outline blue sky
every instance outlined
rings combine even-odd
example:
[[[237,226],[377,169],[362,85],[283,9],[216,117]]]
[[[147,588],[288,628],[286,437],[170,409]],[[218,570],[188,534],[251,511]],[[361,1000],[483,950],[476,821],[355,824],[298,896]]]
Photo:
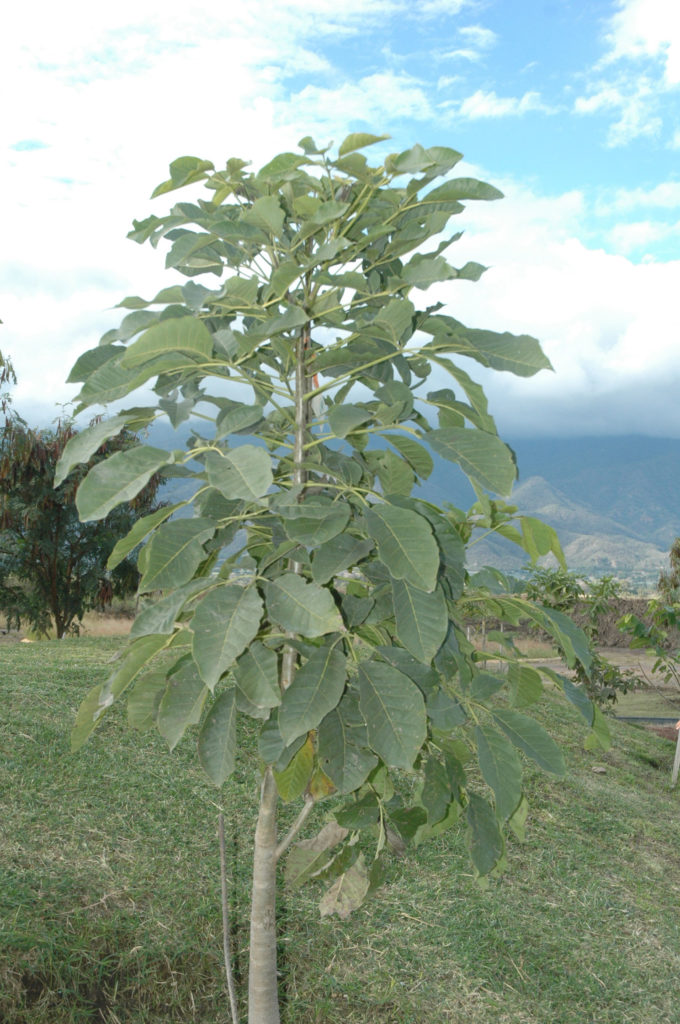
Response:
[[[324,143],[358,129],[391,134],[393,140],[375,157],[419,143],[449,145],[465,153],[464,170],[500,186],[507,197],[499,203],[470,205],[457,224],[466,234],[450,253],[456,264],[473,258],[491,267],[478,284],[446,283],[437,293],[453,315],[470,324],[539,336],[557,372],[522,381],[483,375],[501,431],[511,436],[636,433],[680,437],[678,291],[680,272],[680,5],[672,0],[300,0],[178,3],[174,0],[120,0],[114,5],[39,0],[14,11],[0,42],[5,103],[0,129],[4,155],[0,179],[6,201],[0,267],[0,349],[12,356],[19,375],[15,404],[30,419],[47,423],[74,392],[63,382],[76,356],[119,320],[114,304],[129,293],[147,294],[170,282],[161,255],[124,239],[132,220],[167,208],[168,199],[147,199],[172,159],[187,152],[220,163],[233,154],[261,163],[308,133]]]

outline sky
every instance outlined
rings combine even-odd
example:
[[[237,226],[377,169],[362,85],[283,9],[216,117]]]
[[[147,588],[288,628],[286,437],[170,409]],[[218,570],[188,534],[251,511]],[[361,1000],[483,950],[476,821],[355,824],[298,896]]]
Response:
[[[115,304],[128,294],[151,295],[174,281],[160,252],[125,239],[133,219],[166,212],[173,197],[148,198],[174,158],[188,153],[221,164],[236,155],[257,166],[311,134],[319,144],[338,143],[352,130],[391,134],[391,142],[366,154],[377,159],[415,144],[451,146],[465,155],[453,174],[478,176],[504,191],[502,202],[470,204],[454,223],[465,235],[447,253],[456,266],[475,259],[489,268],[479,282],[446,282],[427,293],[447,303],[447,312],[471,326],[538,336],[556,371],[525,380],[473,370],[484,385],[502,437],[641,434],[680,438],[680,332],[677,309],[680,280],[680,4],[675,0],[316,0],[191,0],[119,0],[113,5],[70,0],[13,5],[0,36],[0,82],[4,99],[0,125],[0,193],[4,197],[0,274],[0,351],[12,358],[20,382],[13,392],[15,406],[32,424],[48,425],[77,391],[63,382],[76,358],[123,318]]]

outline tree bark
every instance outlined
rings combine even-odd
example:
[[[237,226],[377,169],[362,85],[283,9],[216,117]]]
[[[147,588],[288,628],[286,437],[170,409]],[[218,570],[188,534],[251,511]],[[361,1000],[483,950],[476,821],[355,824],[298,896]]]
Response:
[[[277,843],[276,820],[277,791],[272,769],[268,767],[265,771],[261,789],[259,814],[255,834],[251,912],[249,974],[248,1024],[279,1024],[280,1020],[278,997],[276,919],[276,849]]]

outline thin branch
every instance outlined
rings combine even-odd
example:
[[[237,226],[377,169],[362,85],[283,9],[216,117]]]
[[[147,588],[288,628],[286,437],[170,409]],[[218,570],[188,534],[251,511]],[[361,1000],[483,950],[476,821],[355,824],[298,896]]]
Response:
[[[276,850],[276,861],[280,859],[289,847],[301,829],[311,812],[315,804],[314,800],[311,796],[307,796],[303,807],[295,821],[286,835],[278,844]]]
[[[239,1019],[238,1006],[233,973],[230,943],[230,930],[227,893],[226,860],[224,829],[224,817],[221,811],[218,818],[220,856],[222,905],[223,941],[224,958],[231,1013],[233,1024],[238,1024]]]

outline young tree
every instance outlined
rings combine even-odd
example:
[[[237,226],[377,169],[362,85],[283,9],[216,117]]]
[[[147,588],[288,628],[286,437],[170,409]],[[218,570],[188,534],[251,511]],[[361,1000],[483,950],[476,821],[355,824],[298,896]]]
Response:
[[[154,196],[202,181],[208,194],[135,224],[131,239],[171,242],[165,263],[191,279],[146,301],[132,296],[120,304],[132,312],[76,363],[69,380],[82,382],[81,407],[114,401],[155,380],[149,417],[166,413],[174,425],[193,417],[186,451],[143,446],[113,455],[90,470],[76,497],[83,520],[97,520],[137,493],[151,475],[167,468],[196,480],[192,517],[172,519],[172,507],[138,522],[113,551],[112,566],[143,540],[140,592],[163,591],[163,597],[137,617],[128,651],[108,680],[87,694],[73,731],[73,747],[80,748],[113,702],[127,692],[130,721],[142,729],[155,724],[173,748],[189,726],[198,725],[198,757],[217,787],[233,771],[242,716],[255,721],[261,766],[259,815],[255,824],[249,976],[249,1024],[275,1024],[279,1019],[276,970],[276,865],[287,852],[286,879],[295,886],[312,877],[330,884],[321,901],[321,913],[346,916],[378,882],[387,852],[460,823],[468,829],[472,861],[480,878],[503,866],[505,827],[521,835],[528,806],[522,792],[521,754],[559,777],[565,768],[556,742],[523,710],[541,696],[541,675],[523,664],[506,635],[502,672],[485,670],[462,625],[462,609],[475,605],[505,623],[531,618],[559,640],[570,662],[590,663],[586,638],[559,611],[537,607],[514,591],[499,573],[476,585],[465,572],[466,551],[475,530],[498,530],[536,557],[560,549],[552,530],[484,493],[509,494],[516,472],[513,454],[499,439],[482,390],[454,359],[459,356],[527,377],[550,365],[533,338],[466,328],[435,303],[420,309],[414,300],[434,282],[478,279],[485,268],[471,262],[456,270],[442,253],[459,235],[446,230],[465,200],[496,200],[501,194],[487,183],[449,175],[461,155],[449,148],[415,146],[372,167],[359,151],[385,137],[355,134],[344,140],[335,157],[305,137],[298,153],[281,153],[256,173],[234,158],[222,170],[190,156],[176,160]],[[479,497],[471,512],[438,508],[412,493],[433,469],[430,449],[464,469]],[[607,742],[602,716],[566,678],[547,672],[592,725],[591,742]],[[63,474],[102,442],[105,423],[66,448],[60,464]],[[327,820],[317,837],[291,846],[303,824],[324,800]],[[276,818],[278,800],[303,803],[291,830],[279,837]],[[117,415],[111,434],[140,410]],[[214,275],[213,289],[193,279]]]
[[[161,478],[155,474],[129,504],[112,510],[101,522],[84,524],[79,520],[74,498],[79,484],[90,468],[115,451],[124,451],[139,440],[130,430],[104,441],[88,459],[86,466],[76,468],[55,488],[55,467],[67,443],[77,444],[79,436],[70,422],[59,422],[54,429],[34,430],[7,406],[4,426],[0,428],[0,607],[11,627],[27,620],[36,631],[46,633],[53,626],[59,639],[75,627],[87,609],[109,603],[112,597],[135,593],[139,577],[133,557],[127,557],[111,573],[106,570],[106,562],[120,534],[128,532],[137,519],[157,508],[156,495]]]

